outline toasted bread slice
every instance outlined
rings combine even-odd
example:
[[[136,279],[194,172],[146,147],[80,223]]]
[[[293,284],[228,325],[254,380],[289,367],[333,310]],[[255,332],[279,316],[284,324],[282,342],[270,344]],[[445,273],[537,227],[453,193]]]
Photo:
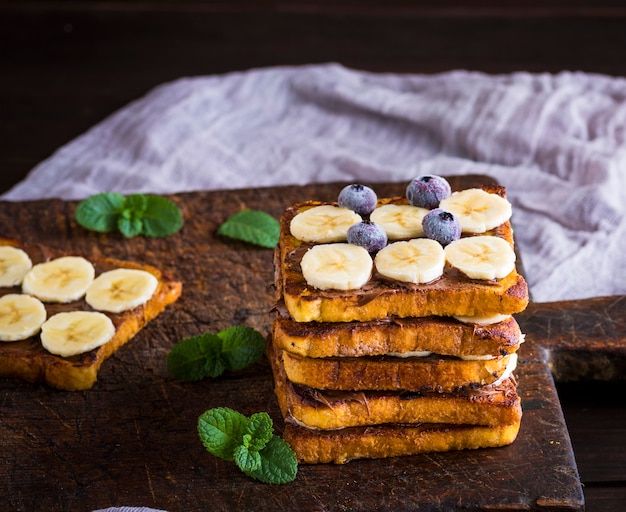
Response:
[[[425,392],[421,393],[398,391],[334,391],[322,390],[294,384],[287,379],[283,367],[270,348],[267,355],[271,362],[275,381],[275,392],[283,416],[287,422],[313,429],[330,429],[391,423],[439,423],[489,425],[494,426],[518,422],[522,415],[520,399],[517,393],[515,380],[512,376],[496,386],[487,386],[474,390],[467,390],[454,393]]]
[[[500,322],[489,325],[481,325],[462,323],[450,317],[392,318],[363,322],[332,323],[328,322],[312,322],[302,323],[296,322],[281,312],[277,312],[273,324],[273,340],[277,347],[302,356],[320,358],[336,356],[351,357],[383,355],[394,353],[402,354],[419,351],[427,351],[442,355],[455,356],[501,356],[516,352],[523,337],[518,323],[512,316]]]
[[[464,360],[447,356],[432,355],[424,357],[373,356],[314,358],[305,357],[282,350],[277,350],[277,356],[282,363],[287,377],[291,382],[314,388],[348,391],[359,390],[398,390],[422,392],[427,391],[450,392],[490,385],[508,376],[517,365],[517,353],[486,360]]]
[[[115,268],[127,268],[144,270],[154,275],[158,281],[158,286],[150,300],[145,304],[121,313],[105,313],[112,321],[116,329],[113,338],[102,346],[81,354],[69,357],[63,357],[52,354],[43,348],[38,335],[19,341],[0,343],[0,376],[16,378],[31,382],[43,382],[53,387],[65,390],[82,390],[91,388],[96,381],[98,372],[103,362],[128,341],[148,323],[156,317],[169,305],[175,302],[182,292],[182,283],[154,266],[109,258],[89,259],[96,269],[96,275]],[[26,251],[34,263],[64,255],[40,244],[23,244],[16,241],[0,239],[0,245],[13,245]],[[44,303],[48,317],[62,311],[92,310],[82,298],[81,300],[63,304]],[[0,295],[11,293],[22,293],[19,287],[0,288]]]
[[[311,464],[322,463],[331,463],[342,464],[354,459],[367,458],[380,458],[457,450],[500,447],[510,444],[516,439],[520,425],[520,421],[508,425],[492,426],[435,424],[424,424],[416,425],[394,424],[360,427],[353,427],[335,430],[314,430],[286,423],[283,437],[295,452],[299,462]]]
[[[524,310],[528,302],[528,287],[523,277],[515,270],[502,279],[490,281],[470,279],[446,263],[442,277],[432,282],[418,285],[389,280],[374,272],[370,280],[359,290],[320,290],[308,285],[301,271],[300,264],[302,257],[314,244],[302,242],[294,237],[290,231],[291,219],[301,211],[325,203],[309,201],[296,204],[286,209],[280,220],[281,233],[275,256],[275,278],[278,302],[283,301],[291,317],[297,322],[335,322],[368,321],[390,317],[459,316],[488,316],[498,314],[514,314]],[[510,222],[508,221],[485,234],[502,238],[513,246],[513,237]],[[397,197],[380,199],[379,204],[406,204],[406,198]],[[498,186],[482,187],[490,193],[505,197],[505,188]]]

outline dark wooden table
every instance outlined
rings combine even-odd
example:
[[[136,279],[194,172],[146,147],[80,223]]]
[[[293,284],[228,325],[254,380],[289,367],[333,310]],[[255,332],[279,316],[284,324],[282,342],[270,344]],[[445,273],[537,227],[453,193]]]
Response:
[[[4,1],[0,2],[0,192],[8,189],[40,161],[100,120],[157,85],[184,76],[212,74],[264,66],[335,61],[354,68],[376,71],[428,73],[464,68],[499,74],[522,70],[537,72],[582,71],[626,76],[626,9],[619,0],[535,1],[435,1],[392,0],[388,2],[339,0],[290,2],[242,0],[238,2],[199,0],[166,1]],[[626,382],[623,374],[604,382],[589,375],[578,381],[556,383],[584,491],[587,511],[621,511],[626,503]]]

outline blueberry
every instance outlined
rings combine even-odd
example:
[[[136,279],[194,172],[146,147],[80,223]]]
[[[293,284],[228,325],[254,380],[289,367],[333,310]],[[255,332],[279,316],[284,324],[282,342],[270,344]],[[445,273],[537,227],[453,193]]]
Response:
[[[387,234],[381,226],[368,220],[364,220],[355,224],[354,224],[348,229],[347,236],[348,243],[354,244],[363,247],[371,254],[375,253],[382,249],[386,246],[388,239]]]
[[[414,178],[408,185],[406,191],[406,197],[412,205],[429,209],[437,208],[440,201],[448,197],[451,193],[451,187],[445,178],[434,175],[424,175]]]
[[[361,184],[351,184],[342,189],[338,197],[338,205],[352,210],[362,216],[368,215],[373,211],[376,206],[377,200],[377,196],[373,189]]]
[[[422,221],[423,230],[427,237],[436,241],[445,246],[451,242],[460,238],[461,234],[461,228],[460,223],[456,216],[451,212],[440,208],[435,208],[425,215]]]

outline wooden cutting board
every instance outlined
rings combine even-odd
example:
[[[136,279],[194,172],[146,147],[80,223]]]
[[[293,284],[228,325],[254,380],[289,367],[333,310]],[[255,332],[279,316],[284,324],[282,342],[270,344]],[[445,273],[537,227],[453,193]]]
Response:
[[[0,202],[0,235],[39,242],[83,256],[109,256],[155,264],[183,280],[183,294],[178,301],[102,365],[96,386],[85,392],[66,392],[9,379],[0,379],[1,440],[0,497],[7,511],[86,511],[116,505],[148,506],[175,512],[210,510],[476,510],[583,510],[584,500],[571,446],[551,374],[552,352],[586,352],[585,343],[573,348],[565,342],[581,329],[579,322],[589,303],[533,305],[518,319],[528,336],[521,350],[517,375],[525,413],[517,442],[505,448],[433,454],[378,460],[353,461],[345,465],[300,466],[295,482],[271,487],[247,478],[232,464],[206,453],[196,434],[196,418],[209,407],[228,406],[248,415],[262,410],[270,413],[279,434],[282,427],[269,366],[265,359],[245,371],[195,383],[180,383],[166,372],[166,356],[173,345],[184,338],[242,323],[268,333],[273,299],[272,251],[216,237],[216,229],[230,215],[243,208],[260,209],[278,217],[287,205],[305,199],[335,200],[342,183],[180,194],[170,197],[181,206],[187,222],[181,232],[167,239],[124,238],[120,235],[103,235],[85,231],[74,222],[75,202],[48,200],[17,203]],[[404,194],[404,183],[376,185],[379,197]],[[451,179],[454,188],[473,186],[489,180],[471,176]],[[597,340],[602,338],[589,318],[581,325]],[[600,315],[610,302],[600,298],[591,306]],[[623,336],[624,324],[615,325],[612,337]],[[624,309],[625,300],[613,300],[611,307]],[[615,352],[624,359],[624,343]],[[615,314],[602,319],[615,322]]]

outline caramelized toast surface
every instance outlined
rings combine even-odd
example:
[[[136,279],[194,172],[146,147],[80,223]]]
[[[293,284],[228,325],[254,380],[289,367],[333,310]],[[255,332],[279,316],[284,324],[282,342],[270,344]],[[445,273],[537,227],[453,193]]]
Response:
[[[277,347],[302,356],[317,358],[337,356],[350,357],[369,356],[420,351],[429,351],[440,355],[457,356],[503,356],[517,351],[523,339],[518,323],[512,316],[498,323],[488,325],[466,324],[449,317],[391,318],[362,322],[353,321],[344,323],[318,322],[299,323],[294,321],[287,315],[277,311],[273,324],[273,340]]]
[[[291,317],[298,322],[334,322],[367,321],[389,317],[460,316],[486,316],[498,314],[514,314],[524,310],[528,302],[528,287],[523,277],[515,270],[502,279],[490,281],[470,279],[446,263],[443,276],[430,283],[420,284],[403,283],[385,278],[374,270],[370,280],[361,289],[344,291],[334,290],[320,290],[308,285],[301,271],[300,264],[302,257],[314,244],[300,241],[290,233],[290,221],[300,212],[312,207],[327,203],[308,201],[293,205],[285,210],[280,221],[281,234],[275,257],[277,301],[283,301]],[[485,234],[499,237],[514,245],[510,220]],[[407,204],[406,198],[397,197],[379,199],[379,204]],[[505,197],[505,188],[498,186],[482,187],[490,193]]]
[[[148,323],[158,316],[167,306],[175,302],[182,292],[182,283],[154,266],[137,262],[123,261],[111,258],[89,259],[96,269],[96,275],[117,268],[127,268],[144,270],[154,275],[158,281],[158,286],[150,300],[145,304],[121,313],[104,313],[112,319],[116,330],[113,338],[102,346],[84,353],[69,357],[62,357],[51,353],[44,349],[38,335],[33,336],[24,340],[0,343],[0,376],[16,378],[31,382],[42,382],[54,387],[65,390],[82,390],[91,388],[96,381],[98,372],[103,362],[117,350],[124,345]],[[0,238],[0,245],[11,245],[26,250],[34,264],[65,255],[40,244],[31,244]],[[44,303],[48,317],[60,312],[81,310],[88,311],[92,310],[83,299],[67,303]],[[10,293],[21,293],[21,287],[0,288],[0,296]]]
[[[343,464],[355,459],[366,458],[381,458],[457,450],[500,447],[510,444],[516,439],[520,426],[520,421],[508,425],[492,426],[468,425],[429,424],[414,425],[394,424],[360,427],[353,427],[335,430],[313,430],[287,423],[283,436],[294,450],[299,461],[308,464],[327,463]]]
[[[275,379],[275,392],[285,421],[313,429],[330,429],[391,423],[415,424],[420,423],[439,423],[489,425],[494,426],[518,422],[522,416],[520,398],[517,393],[515,379],[511,377],[496,386],[488,386],[475,390],[467,390],[454,393],[389,391],[368,390],[364,391],[328,391],[295,384],[287,380],[282,364],[269,350],[268,357],[271,361]]]
[[[288,379],[294,383],[316,388],[350,391],[355,390],[401,390],[421,392],[426,391],[453,392],[492,384],[514,368],[517,361],[517,354],[512,354],[487,360],[466,360],[445,356],[408,357],[378,356],[314,358],[303,357],[286,351],[277,351],[277,356],[283,366]]]

